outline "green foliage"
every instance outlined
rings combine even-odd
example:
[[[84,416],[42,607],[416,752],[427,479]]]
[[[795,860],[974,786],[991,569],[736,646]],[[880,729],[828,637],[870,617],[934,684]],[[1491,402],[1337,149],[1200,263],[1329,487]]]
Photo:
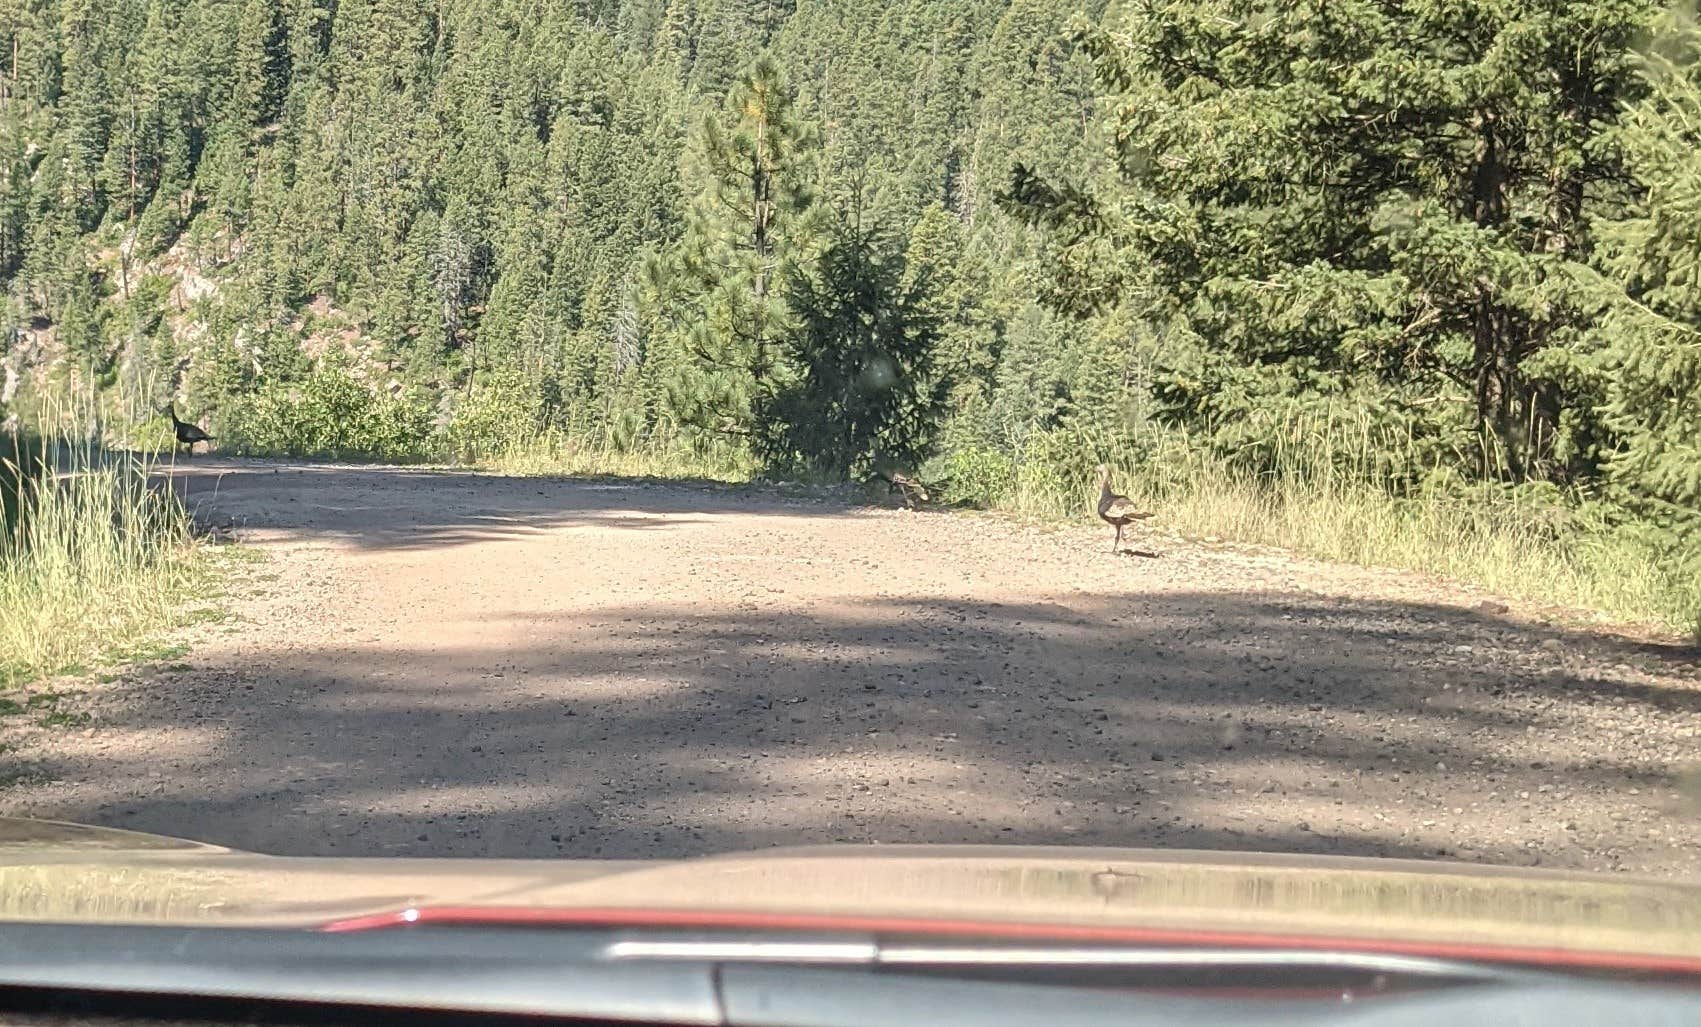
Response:
[[[354,377],[341,363],[329,360],[303,380],[293,383],[272,383],[244,396],[238,405],[226,413],[220,423],[221,443],[235,451],[268,455],[312,456],[336,458],[371,457],[392,461],[418,459],[431,422],[427,412],[403,398],[378,393]]]
[[[691,209],[685,235],[668,264],[653,271],[660,287],[674,299],[684,326],[681,344],[694,362],[689,375],[673,382],[672,404],[681,419],[713,430],[749,434],[756,424],[756,408],[791,370],[782,363],[782,342],[794,326],[785,285],[812,256],[819,234],[816,202],[808,183],[813,134],[795,115],[790,90],[773,59],[762,57],[733,86],[724,109],[729,128],[713,115],[702,120],[693,171],[704,187]]]
[[[1410,497],[1445,482],[1549,483],[1580,497],[1596,482],[1645,533],[1629,545],[1667,567],[1665,596],[1679,618],[1699,619],[1691,584],[1701,573],[1695,510],[1701,497],[1701,374],[1696,374],[1697,160],[1694,26],[1688,17],[1669,16],[1654,55],[1633,52],[1658,9],[1644,0],[1577,5],[1290,6],[1279,10],[1244,0],[1196,0],[1129,7],[1102,25],[1076,23],[1082,46],[1093,58],[1114,165],[1101,173],[1065,177],[1026,160],[1013,171],[1003,205],[1045,235],[1053,262],[1045,292],[1052,306],[1089,321],[1129,311],[1152,337],[1148,416],[1192,431],[1229,470],[1330,489],[1343,473],[1373,496]],[[1283,424],[1324,423],[1317,445],[1345,445],[1302,470],[1282,466]],[[1033,423],[1076,424],[1067,372],[1031,358],[1021,365],[1054,381],[1054,402],[1028,408]],[[1584,534],[1592,541],[1633,536],[1603,520]],[[1358,432],[1337,430],[1337,411],[1352,411]]]
[[[758,401],[756,423],[757,451],[776,467],[804,467],[837,480],[878,467],[915,468],[927,454],[943,410],[944,384],[935,373],[934,351],[938,340],[938,321],[918,301],[925,279],[904,286],[904,264],[889,241],[852,218],[842,221],[833,240],[811,271],[793,275],[789,300],[797,322],[781,343],[788,376]]]
[[[496,372],[477,380],[472,390],[456,405],[446,438],[448,455],[457,460],[477,462],[524,450],[538,442],[546,428],[546,409],[540,382],[512,372]]]
[[[937,202],[923,210],[910,234],[905,263],[904,286],[912,292],[917,306],[937,323],[940,335],[937,359],[943,376],[949,380],[952,403],[959,410],[983,404],[999,358],[999,334],[991,313],[983,304],[992,284],[985,256],[971,247],[961,219]]]
[[[1622,527],[1658,554],[1701,631],[1701,62],[1701,32],[1691,11],[1679,9],[1661,18],[1642,57],[1642,71],[1650,86],[1648,97],[1627,112],[1612,136],[1619,155],[1646,190],[1640,202],[1603,227],[1604,273],[1579,276],[1600,305],[1600,331],[1556,364],[1602,414],[1613,447],[1603,454],[1605,485],[1620,503],[1636,512],[1643,523]]]
[[[995,448],[968,443],[951,448],[929,466],[926,480],[937,480],[943,483],[939,491],[943,500],[950,503],[984,508],[998,505],[1008,489],[1014,475],[1015,463],[1011,456]]]
[[[1586,197],[1622,196],[1628,182],[1602,144],[1607,121],[1620,103],[1642,92],[1627,50],[1652,10],[1644,0],[1563,6],[1489,4],[1327,7],[1308,2],[1277,9],[1243,0],[1137,6],[1109,27],[1080,29],[1107,96],[1116,175],[1085,190],[1047,183],[1025,166],[1013,177],[1010,207],[1048,230],[1059,251],[1054,300],[1079,311],[1128,300],[1174,333],[1153,385],[1167,415],[1197,425],[1231,426],[1252,410],[1334,395],[1436,437],[1452,436],[1465,416],[1480,438],[1472,455],[1485,473],[1515,480],[1589,472],[1587,452],[1560,432],[1589,434],[1593,425],[1561,424],[1563,398],[1540,362],[1547,348],[1574,346],[1588,325],[1568,269],[1591,256]]]

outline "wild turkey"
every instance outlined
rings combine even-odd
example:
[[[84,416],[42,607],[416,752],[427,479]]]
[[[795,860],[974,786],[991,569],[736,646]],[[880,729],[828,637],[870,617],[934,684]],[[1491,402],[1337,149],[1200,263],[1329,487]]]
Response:
[[[1147,519],[1153,515],[1149,512],[1139,511],[1129,499],[1112,491],[1110,483],[1110,468],[1104,463],[1096,467],[1100,477],[1101,491],[1097,507],[1098,514],[1105,522],[1114,526],[1116,531],[1112,552],[1120,550],[1120,541],[1123,528],[1132,522]]]
[[[931,500],[928,490],[921,482],[901,473],[900,472],[876,472],[877,476],[888,482],[888,494],[901,494],[906,508],[915,509],[918,501],[925,503]]]
[[[175,437],[177,443],[188,447],[188,452],[192,456],[194,444],[201,442],[210,442],[213,438],[198,426],[181,420],[175,415],[174,403],[168,405],[166,412],[172,421]]]

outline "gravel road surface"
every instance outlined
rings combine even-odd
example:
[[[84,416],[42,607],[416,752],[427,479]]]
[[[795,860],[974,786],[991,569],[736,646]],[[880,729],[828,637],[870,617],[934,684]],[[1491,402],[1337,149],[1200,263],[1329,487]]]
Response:
[[[1694,648],[1626,638],[1419,576],[1311,563],[1286,556],[1135,534],[1142,556],[1111,556],[1108,528],[1046,530],[988,517],[858,507],[841,500],[712,485],[508,478],[477,473],[201,459],[179,462],[175,480],[207,519],[233,519],[240,539],[260,552],[229,622],[187,630],[188,656],[141,666],[112,682],[72,682],[88,727],[9,727],[20,780],[0,791],[3,811],[161,832],[278,854],[516,857],[670,857],[785,844],[843,841],[1060,843],[1350,853],[1701,876],[1701,816],[1686,785],[1701,731],[1701,670]]]

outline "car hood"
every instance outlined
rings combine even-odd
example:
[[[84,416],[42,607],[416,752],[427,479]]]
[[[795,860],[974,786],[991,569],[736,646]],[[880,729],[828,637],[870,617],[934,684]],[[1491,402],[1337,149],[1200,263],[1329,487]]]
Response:
[[[1449,955],[1483,954],[1540,963],[1614,966],[1701,973],[1701,885],[1629,877],[1400,860],[1140,849],[926,846],[832,846],[653,861],[273,857],[158,836],[84,826],[0,818],[0,921],[23,921],[355,929],[428,921],[511,923],[701,925],[960,931],[1052,938],[1136,939],[1244,944],[1282,942]]]

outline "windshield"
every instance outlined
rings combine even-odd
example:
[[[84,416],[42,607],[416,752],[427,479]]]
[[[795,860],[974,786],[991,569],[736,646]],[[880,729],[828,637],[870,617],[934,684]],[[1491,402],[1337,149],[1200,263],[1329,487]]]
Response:
[[[1689,884],[1701,877],[1701,291],[1701,74],[1693,13],[1652,0],[1586,5],[900,0],[673,0],[96,4],[0,0],[0,811],[290,857],[667,860],[803,845],[969,844],[1338,857],[1634,875],[1674,889],[1613,928],[1695,937]],[[985,918],[1059,884],[1055,919],[1086,923],[1113,902],[1062,871],[1010,866],[961,903]],[[1335,893],[1268,883],[1147,884],[1178,904],[1319,913]],[[1563,888],[1532,899],[1490,874],[1472,904],[1595,917]],[[896,907],[919,899],[851,863],[818,890]],[[1111,892],[1142,875],[1125,854],[1101,859]]]

